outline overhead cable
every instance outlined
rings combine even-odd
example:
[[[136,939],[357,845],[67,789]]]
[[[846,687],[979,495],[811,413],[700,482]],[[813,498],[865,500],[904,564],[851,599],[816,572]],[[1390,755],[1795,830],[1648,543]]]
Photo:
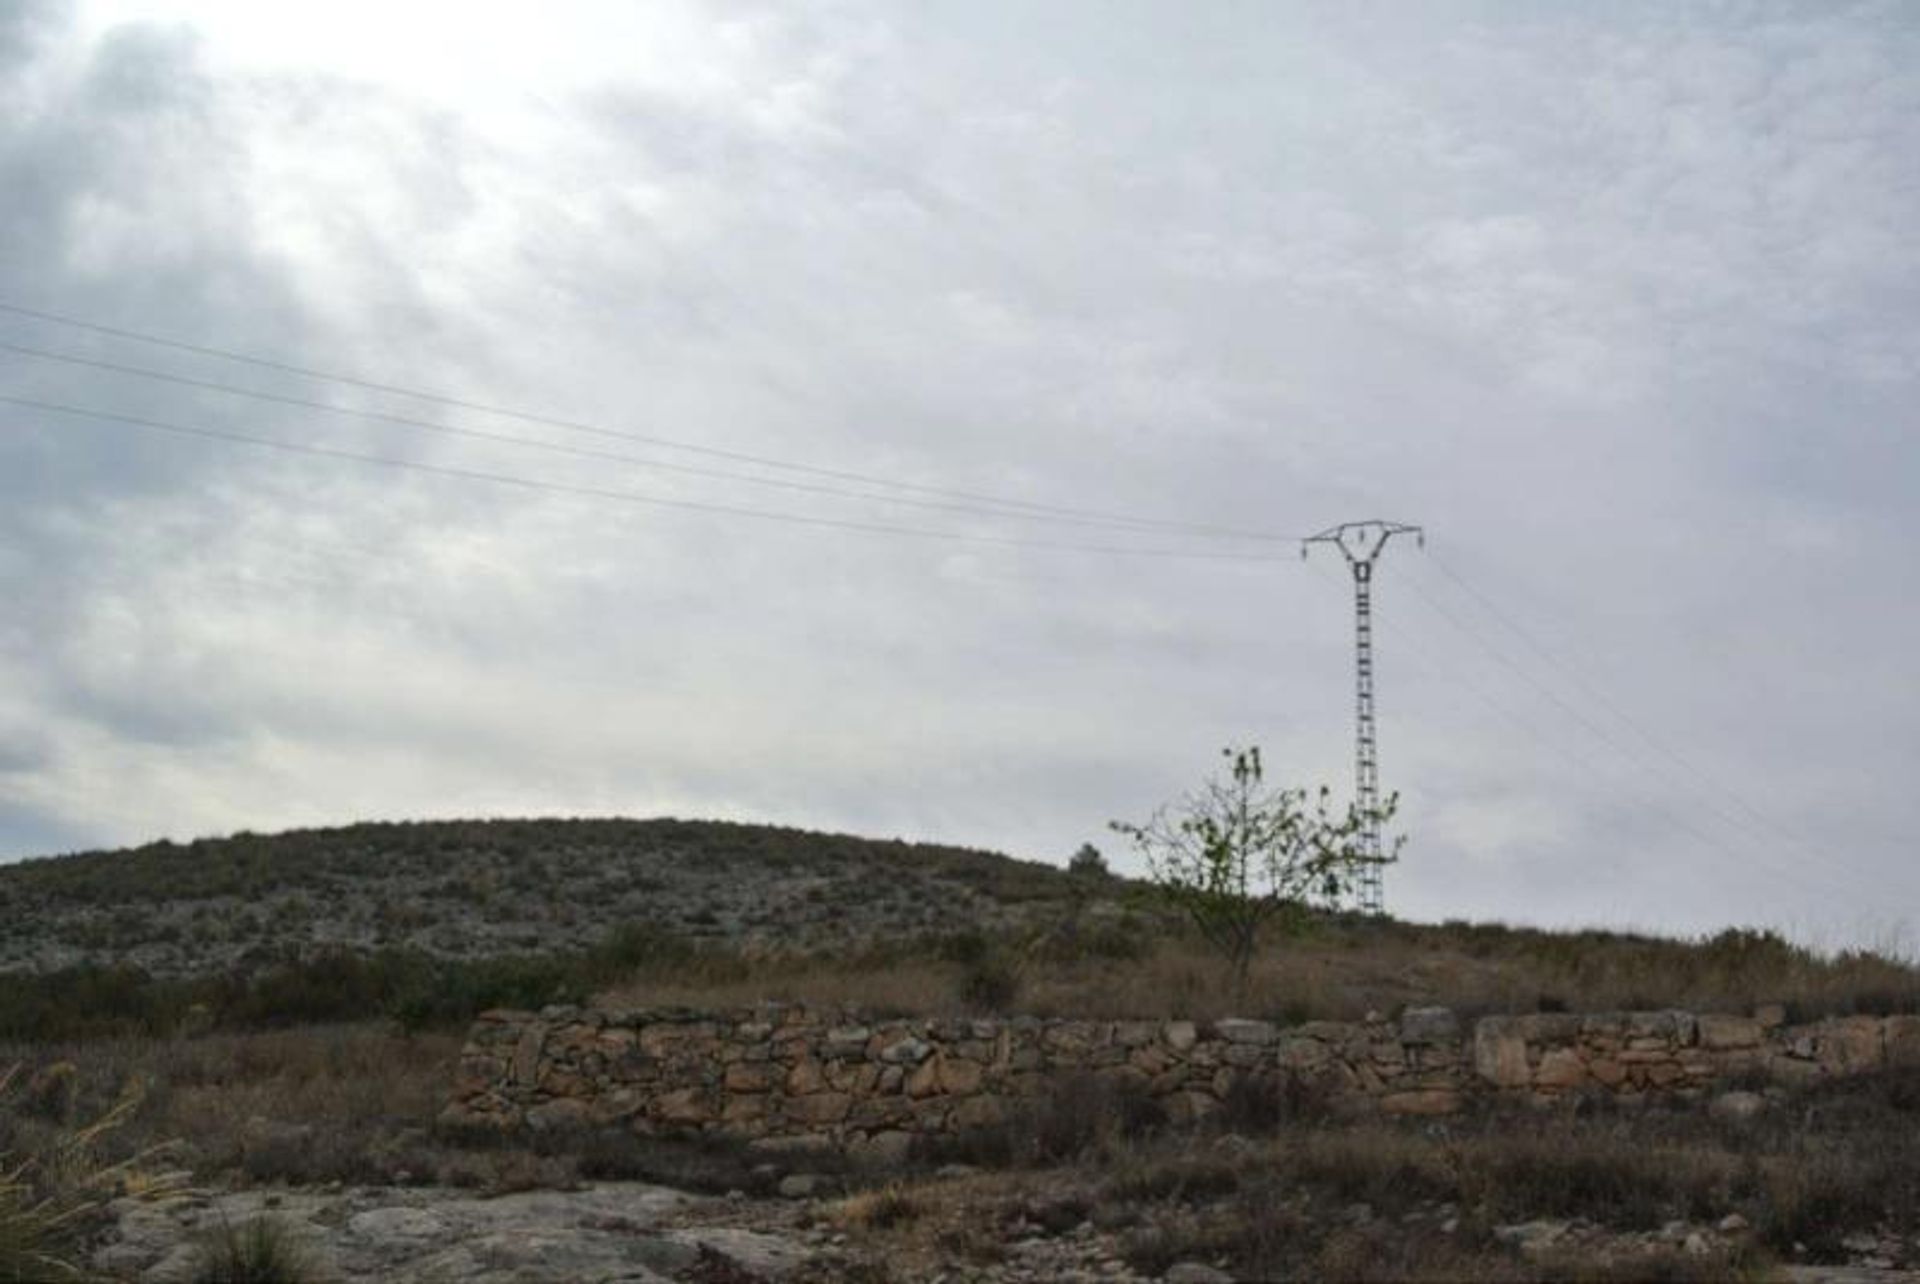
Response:
[[[253,367],[572,432],[694,454],[788,472],[1060,517],[1123,523],[1145,529],[1218,538],[1268,542],[1296,542],[1294,536],[1207,524],[1148,518],[1137,515],[1050,504],[981,492],[932,486],[622,430],[571,419],[493,405],[433,391],[376,381],[93,321],[0,300],[0,311],[96,334],[249,365]]]
[[[822,484],[773,478],[644,458],[639,456],[439,422],[254,389],[69,353],[63,353],[0,340],[0,351],[260,401],[404,427],[413,430],[534,449],[548,453],[781,490],[1018,521],[1158,533],[1162,527],[1153,521],[1121,518],[1076,517],[858,491]]]
[[[1485,612],[1543,660],[1575,683],[1648,746],[1700,782],[1717,791],[1751,818],[1752,824],[1771,837],[1797,845],[1801,841],[1753,805],[1738,792],[1698,767],[1649,731],[1601,688],[1568,662],[1563,661],[1487,596],[1450,567],[1444,559],[1432,557],[1433,566],[1477,603]]]
[[[995,547],[1024,548],[1150,558],[1185,559],[1242,563],[1273,563],[1291,559],[1269,554],[1088,544],[1033,540],[838,519],[650,495],[638,492],[548,481],[503,473],[442,465],[257,436],[226,430],[170,422],[105,410],[0,394],[0,404],[108,422],[160,432],[300,454],[403,469],[419,473],[620,502],[817,527]]]

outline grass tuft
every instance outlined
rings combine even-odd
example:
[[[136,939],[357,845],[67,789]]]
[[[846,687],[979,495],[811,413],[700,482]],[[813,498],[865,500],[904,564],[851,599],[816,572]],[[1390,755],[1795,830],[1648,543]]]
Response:
[[[123,1126],[140,1104],[137,1092],[128,1093],[95,1120],[83,1125],[19,1126],[31,1122],[35,1101],[28,1083],[27,1110],[17,1109],[0,1153],[0,1283],[82,1278],[78,1257],[87,1238],[100,1223],[108,1200],[137,1187],[147,1197],[165,1196],[170,1184],[142,1173],[140,1166],[158,1152],[149,1149],[111,1163],[100,1155],[107,1136]],[[17,1065],[0,1074],[0,1104],[18,1096],[22,1073]]]
[[[319,1278],[318,1266],[297,1237],[284,1223],[268,1217],[255,1217],[238,1226],[225,1221],[203,1233],[200,1242],[201,1259],[191,1279],[191,1284],[311,1284]]]

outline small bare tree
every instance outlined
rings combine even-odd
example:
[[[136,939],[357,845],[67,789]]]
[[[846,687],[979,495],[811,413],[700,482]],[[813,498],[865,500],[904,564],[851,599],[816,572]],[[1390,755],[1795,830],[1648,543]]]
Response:
[[[1229,961],[1237,988],[1243,995],[1262,932],[1271,924],[1288,933],[1302,928],[1310,905],[1333,905],[1348,891],[1362,866],[1393,861],[1404,838],[1395,841],[1392,855],[1367,855],[1360,840],[1369,823],[1386,823],[1397,810],[1397,794],[1372,813],[1351,804],[1343,815],[1333,813],[1329,790],[1323,785],[1311,801],[1307,789],[1271,789],[1264,784],[1260,750],[1223,749],[1232,767],[1227,779],[1209,779],[1200,791],[1161,809],[1144,826],[1111,821],[1111,828],[1128,837],[1143,856],[1155,891],[1185,914],[1205,941]]]

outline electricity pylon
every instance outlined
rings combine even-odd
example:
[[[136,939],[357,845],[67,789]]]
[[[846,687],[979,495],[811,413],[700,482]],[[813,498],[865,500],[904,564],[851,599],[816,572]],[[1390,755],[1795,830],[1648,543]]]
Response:
[[[1384,865],[1378,818],[1379,794],[1372,644],[1371,585],[1374,563],[1392,536],[1411,533],[1423,548],[1425,532],[1418,526],[1377,520],[1339,524],[1301,542],[1303,560],[1314,543],[1329,543],[1340,549],[1352,571],[1355,586],[1357,683],[1356,805],[1366,819],[1359,840],[1362,859],[1354,892],[1359,910],[1376,916],[1384,911],[1382,870]]]

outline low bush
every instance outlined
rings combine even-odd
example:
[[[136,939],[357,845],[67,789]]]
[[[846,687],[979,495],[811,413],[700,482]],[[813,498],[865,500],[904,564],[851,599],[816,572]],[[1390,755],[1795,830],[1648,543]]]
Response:
[[[199,1244],[201,1258],[191,1278],[191,1284],[311,1284],[319,1278],[318,1268],[310,1253],[284,1224],[269,1217],[255,1217],[237,1227],[225,1221],[203,1234]]]

